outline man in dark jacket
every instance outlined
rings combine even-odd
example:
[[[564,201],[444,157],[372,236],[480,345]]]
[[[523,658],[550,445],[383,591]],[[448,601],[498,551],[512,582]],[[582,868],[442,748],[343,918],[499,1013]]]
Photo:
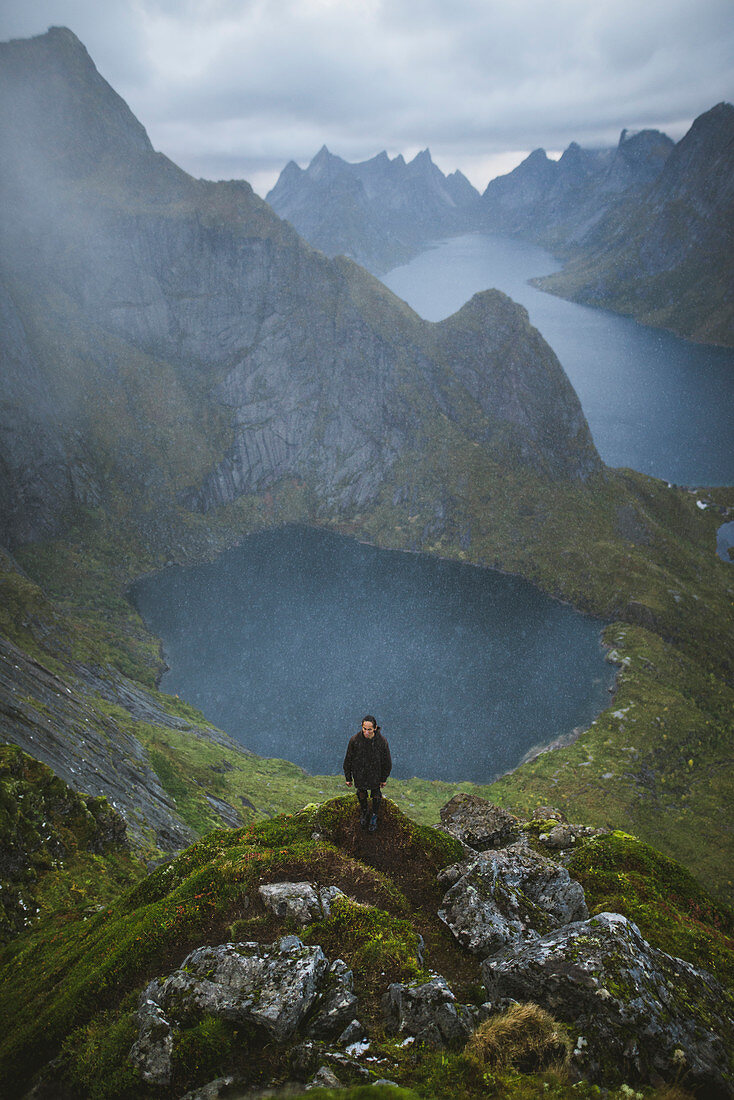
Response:
[[[350,739],[343,766],[347,786],[355,784],[360,807],[360,825],[373,833],[377,830],[379,806],[382,797],[381,792],[390,774],[392,765],[388,742],[383,736],[374,716],[368,715],[363,719],[361,730]],[[372,812],[370,816],[368,805],[368,790],[372,803]]]

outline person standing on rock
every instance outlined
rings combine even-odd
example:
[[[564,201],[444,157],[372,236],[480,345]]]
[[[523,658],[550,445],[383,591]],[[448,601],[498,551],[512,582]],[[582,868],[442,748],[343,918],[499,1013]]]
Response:
[[[381,791],[390,775],[392,764],[388,742],[382,734],[374,716],[368,714],[362,721],[361,730],[350,739],[343,766],[347,786],[355,785],[360,807],[360,825],[373,833],[377,830],[379,808],[382,797]],[[368,792],[371,799],[371,815],[369,811]]]

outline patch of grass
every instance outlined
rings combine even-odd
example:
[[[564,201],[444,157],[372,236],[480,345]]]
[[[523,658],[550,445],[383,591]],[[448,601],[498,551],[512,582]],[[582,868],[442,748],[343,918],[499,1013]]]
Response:
[[[493,1069],[513,1067],[527,1073],[535,1072],[554,1066],[560,1070],[568,1067],[573,1044],[565,1027],[554,1019],[547,1011],[532,1003],[518,1003],[510,1006],[506,1011],[483,1022],[469,1039],[464,1049],[465,1056],[475,1061],[482,1067],[487,1066]]]
[[[413,925],[407,920],[396,918],[383,910],[355,902],[347,897],[338,897],[332,902],[330,916],[310,926],[304,934],[306,942],[321,945],[328,957],[340,957],[354,970],[359,993],[374,1000],[380,996],[391,982],[407,981],[424,974],[418,960],[419,941]]]
[[[103,906],[144,875],[145,867],[127,850],[123,821],[105,799],[77,794],[48,768],[14,746],[0,746],[0,843],[3,853],[0,881],[0,942],[4,942],[54,912],[82,913]]]

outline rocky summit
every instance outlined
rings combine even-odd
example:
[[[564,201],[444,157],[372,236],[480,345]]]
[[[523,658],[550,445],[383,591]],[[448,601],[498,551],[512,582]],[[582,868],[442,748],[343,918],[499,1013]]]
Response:
[[[441,829],[417,826],[386,801],[377,837],[359,829],[357,800],[349,795],[244,829],[217,831],[157,869],[92,915],[63,923],[63,936],[36,940],[32,950],[11,960],[15,981],[0,987],[0,1061],[9,1098],[24,1095],[30,1084],[37,1100],[138,1097],[163,1099],[300,1095],[314,1087],[410,1089],[410,1097],[501,1096],[613,1097],[618,1100],[639,1089],[684,1083],[683,1097],[726,1098],[734,1095],[732,997],[723,983],[732,972],[731,912],[686,904],[679,884],[670,895],[682,956],[670,953],[664,914],[647,905],[642,930],[624,913],[602,911],[604,897],[588,867],[603,865],[608,889],[629,875],[623,846],[639,861],[645,850],[633,838],[611,833],[586,837],[575,850],[572,875],[558,849],[552,859],[538,849],[547,821],[513,819],[514,842],[489,850],[472,849]],[[450,812],[455,832],[476,828],[483,813],[490,831],[501,808],[475,798],[464,814],[455,802]],[[445,887],[457,872],[479,892],[481,908],[460,907],[459,922],[449,918],[457,886]],[[480,935],[489,921],[505,926],[503,936],[467,954],[464,935],[472,923]],[[662,887],[670,891],[680,870],[670,863]]]

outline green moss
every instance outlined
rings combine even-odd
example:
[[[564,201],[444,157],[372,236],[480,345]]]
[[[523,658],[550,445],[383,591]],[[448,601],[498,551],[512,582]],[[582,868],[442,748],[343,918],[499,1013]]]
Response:
[[[568,867],[570,874],[584,885],[588,906],[592,914],[605,911],[620,912],[636,923],[647,940],[668,953],[682,958],[714,974],[722,983],[734,985],[734,912],[708,894],[687,869],[630,835],[616,832],[585,842],[572,854]]]
[[[420,977],[423,972],[418,960],[419,940],[411,923],[393,916],[383,910],[359,904],[346,897],[336,897],[332,903],[329,917],[310,926],[304,934],[306,942],[320,944],[329,957],[342,957],[354,971],[358,985],[358,992],[376,997],[382,993],[391,982],[404,981]]]
[[[91,1100],[138,1100],[149,1094],[127,1056],[138,1032],[137,1022],[134,1012],[129,1009],[99,1013],[90,1023],[71,1032],[61,1049],[59,1079],[72,1096],[83,1096]]]

